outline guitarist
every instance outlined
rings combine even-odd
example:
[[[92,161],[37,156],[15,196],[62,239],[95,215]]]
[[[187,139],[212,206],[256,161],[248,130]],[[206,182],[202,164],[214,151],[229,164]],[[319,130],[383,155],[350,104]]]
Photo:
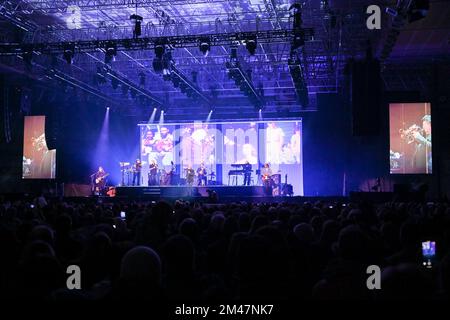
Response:
[[[140,158],[136,159],[135,163],[133,166],[133,177],[132,184],[133,186],[137,185],[138,186],[140,185],[141,175],[142,164]]]
[[[148,181],[149,186],[154,185],[158,185],[157,180],[158,166],[155,160],[153,159],[149,166],[149,172],[148,177],[149,183]]]
[[[198,186],[202,185],[203,186],[207,184],[207,172],[203,162],[202,162],[200,167],[197,170],[198,182]]]
[[[98,170],[94,175],[94,192],[97,194],[103,194],[103,192],[105,188],[106,182],[106,178],[108,174],[104,171],[103,167],[100,166]]]
[[[272,171],[270,167],[269,163],[265,163],[262,169],[262,180],[266,195],[271,195],[272,193],[273,182],[272,177]]]

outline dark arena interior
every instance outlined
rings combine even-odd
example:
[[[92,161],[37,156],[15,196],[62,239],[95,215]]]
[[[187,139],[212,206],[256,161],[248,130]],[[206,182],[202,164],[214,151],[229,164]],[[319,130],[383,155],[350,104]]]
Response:
[[[450,296],[450,0],[0,0],[0,300],[69,301],[107,302],[143,300],[165,306],[167,315],[184,317],[221,315],[270,316],[301,301],[362,300],[372,302],[410,299],[446,301]]]

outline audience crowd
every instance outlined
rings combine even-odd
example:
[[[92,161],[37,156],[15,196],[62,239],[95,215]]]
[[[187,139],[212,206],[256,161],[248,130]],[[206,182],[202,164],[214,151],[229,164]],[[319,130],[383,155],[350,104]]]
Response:
[[[342,299],[382,300],[387,299],[449,299],[450,290],[450,206],[445,203],[394,203],[376,204],[364,202],[358,203],[254,203],[208,204],[178,200],[173,205],[163,201],[155,203],[130,201],[105,203],[92,199],[70,202],[63,199],[46,199],[42,196],[32,200],[9,201],[0,197],[0,298],[12,299],[113,301],[120,300],[179,301],[197,303],[224,301],[258,301]],[[424,268],[421,243],[427,240],[435,241],[437,252],[432,268]],[[69,265],[78,265],[81,271],[81,290],[69,290],[66,285],[67,275],[66,270]],[[367,267],[371,265],[378,265],[381,269],[381,290],[368,290],[366,283],[368,276]]]

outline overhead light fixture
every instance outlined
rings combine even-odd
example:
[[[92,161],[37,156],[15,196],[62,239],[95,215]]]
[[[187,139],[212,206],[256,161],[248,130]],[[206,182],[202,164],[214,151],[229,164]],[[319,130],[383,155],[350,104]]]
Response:
[[[74,56],[75,46],[74,44],[68,44],[70,45],[66,45],[64,49],[63,56],[64,60],[69,64],[72,64]]]
[[[155,54],[155,55],[158,59],[162,59],[163,55],[165,51],[165,47],[164,43],[160,43],[162,42],[155,44],[155,50],[154,48]]]
[[[133,37],[136,38],[140,36],[141,36],[142,32],[141,23],[142,25],[143,17],[136,14],[133,14],[130,16],[130,20],[134,20],[135,25],[134,26],[133,33]]]
[[[254,36],[246,40],[246,48],[250,54],[250,55],[254,55],[257,47],[257,41],[256,36]]]
[[[114,43],[110,42],[106,45],[105,52],[105,64],[108,64],[115,60],[115,57],[117,53],[116,45]]]
[[[205,38],[200,41],[200,43],[199,48],[202,53],[205,57],[208,56],[208,55],[210,51],[210,40],[207,38]]]
[[[412,3],[410,4],[408,12],[407,11],[408,17],[408,22],[411,23],[418,20],[425,18],[428,12],[429,8],[430,5],[429,0],[412,0]]]

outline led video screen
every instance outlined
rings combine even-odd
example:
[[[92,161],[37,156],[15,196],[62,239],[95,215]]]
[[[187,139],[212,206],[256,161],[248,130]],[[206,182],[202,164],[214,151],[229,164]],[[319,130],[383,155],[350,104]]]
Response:
[[[390,134],[390,174],[432,174],[432,125],[431,108],[430,103],[390,103],[389,108]]]
[[[141,155],[143,176],[146,177],[149,169],[149,164],[153,162],[157,164],[161,176],[170,171],[178,173],[182,182],[184,173],[190,168],[196,170],[203,165],[208,175],[208,182],[220,185],[242,185],[247,182],[247,185],[261,185],[261,171],[266,163],[269,166],[277,185],[281,187],[285,183],[293,185],[293,195],[303,195],[301,119],[294,121],[269,121],[216,123],[206,122],[159,124],[141,124]],[[251,172],[250,180],[245,182],[242,172],[244,163]]]
[[[24,119],[24,135],[23,154],[22,177],[24,179],[54,179],[56,175],[56,150],[49,150],[46,143],[45,132],[45,116],[26,116]]]

